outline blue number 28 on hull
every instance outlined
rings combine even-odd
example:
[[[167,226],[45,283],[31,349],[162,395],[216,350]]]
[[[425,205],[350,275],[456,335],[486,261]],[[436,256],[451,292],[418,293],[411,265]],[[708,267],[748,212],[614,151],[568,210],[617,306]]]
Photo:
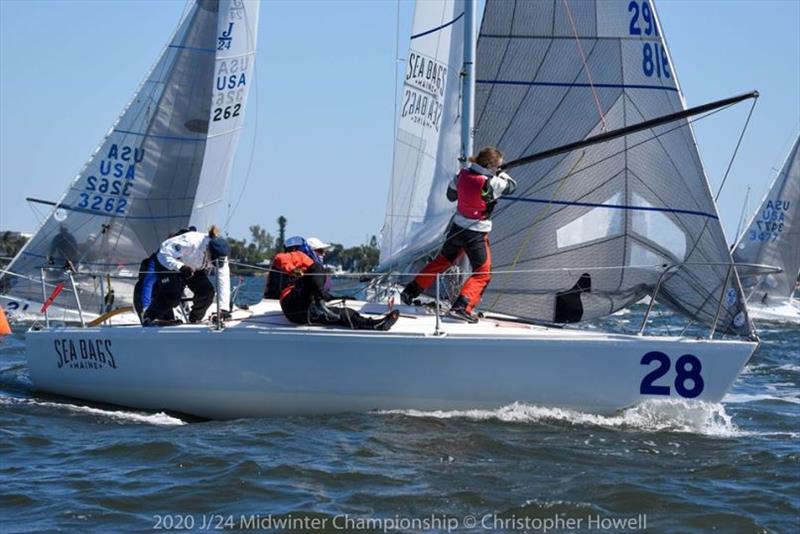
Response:
[[[674,383],[675,390],[682,398],[696,398],[703,392],[704,382],[701,375],[702,365],[699,359],[691,354],[686,354],[679,357],[675,363],[676,377]],[[645,354],[640,361],[641,365],[649,366],[652,362],[657,362],[658,366],[644,377],[640,386],[640,394],[647,395],[669,396],[671,392],[669,385],[658,385],[654,383],[669,372],[671,365],[670,357],[661,351],[652,351]],[[687,382],[690,382],[690,387],[687,387]]]

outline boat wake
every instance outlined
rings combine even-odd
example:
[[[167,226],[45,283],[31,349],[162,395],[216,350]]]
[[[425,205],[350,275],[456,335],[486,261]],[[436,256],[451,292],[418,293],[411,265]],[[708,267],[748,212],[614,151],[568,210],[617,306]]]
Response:
[[[75,415],[88,415],[104,417],[119,423],[132,423],[165,426],[171,426],[186,425],[185,421],[162,412],[149,414],[144,412],[138,412],[119,410],[102,409],[88,406],[84,406],[67,403],[44,401],[28,398],[0,397],[0,405],[11,406],[30,406],[28,407],[62,410]]]
[[[490,420],[512,423],[530,423],[554,421],[577,425],[584,425],[651,432],[675,432],[699,434],[717,437],[738,437],[749,434],[736,426],[722,404],[697,401],[669,400],[655,400],[645,402],[614,415],[597,415],[568,409],[545,407],[520,403],[515,403],[493,410],[423,411],[415,410],[387,410],[378,413],[442,419],[461,418],[479,421]]]

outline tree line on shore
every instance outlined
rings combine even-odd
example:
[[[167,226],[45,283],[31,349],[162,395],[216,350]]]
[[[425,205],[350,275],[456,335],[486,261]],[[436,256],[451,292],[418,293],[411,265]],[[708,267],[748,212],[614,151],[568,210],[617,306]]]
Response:
[[[286,237],[286,218],[282,216],[277,219],[278,227],[278,232],[275,237],[259,225],[249,226],[250,238],[237,239],[228,236],[228,241],[231,247],[231,258],[235,261],[248,264],[264,264],[269,263],[274,255],[282,250]],[[325,263],[330,266],[339,267],[344,271],[355,272],[366,272],[372,270],[378,263],[379,252],[377,237],[373,235],[366,244],[346,248],[340,244],[333,243],[325,257]]]
[[[277,219],[278,229],[277,236],[273,235],[259,225],[249,226],[250,236],[240,239],[226,236],[231,247],[231,258],[234,262],[253,265],[261,265],[268,264],[276,253],[282,251],[286,236],[287,219],[282,216]],[[378,262],[379,251],[376,236],[373,235],[367,243],[353,247],[345,247],[340,244],[333,243],[325,258],[325,263],[330,266],[351,272],[367,272],[374,268]],[[0,257],[9,259],[15,256],[27,241],[29,237],[17,232],[5,231],[0,233]],[[247,271],[246,267],[234,265],[234,270]]]

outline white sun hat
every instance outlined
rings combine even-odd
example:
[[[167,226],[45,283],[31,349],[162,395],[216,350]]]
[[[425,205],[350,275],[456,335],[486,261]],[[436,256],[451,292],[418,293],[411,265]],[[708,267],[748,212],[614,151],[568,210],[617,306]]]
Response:
[[[327,249],[332,247],[332,245],[324,242],[316,237],[309,237],[306,241],[309,247],[313,250],[322,250]]]

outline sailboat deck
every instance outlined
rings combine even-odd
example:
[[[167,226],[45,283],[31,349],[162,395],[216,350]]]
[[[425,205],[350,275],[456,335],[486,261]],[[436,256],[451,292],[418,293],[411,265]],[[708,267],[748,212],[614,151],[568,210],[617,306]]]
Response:
[[[475,325],[446,316],[440,317],[439,330],[440,334],[451,336],[481,336],[502,337],[557,336],[565,331],[561,328],[532,325],[492,318],[479,320]],[[281,310],[277,300],[264,300],[248,309],[235,311],[233,319],[226,323],[226,329],[253,328],[268,330],[287,330],[313,332],[324,332],[354,334],[352,329],[336,326],[297,325],[287,320]],[[370,335],[389,335],[434,336],[436,331],[436,323],[435,310],[422,306],[406,306],[400,305],[393,308],[401,312],[400,318],[390,331],[358,331]],[[369,316],[379,317],[388,312],[387,304],[358,301],[347,301],[347,306]],[[584,332],[574,331],[579,335]]]
[[[398,337],[436,337],[436,319],[434,309],[423,306],[393,306],[402,314],[390,331],[353,330],[340,326],[297,325],[286,319],[277,300],[266,299],[251,306],[246,310],[240,309],[235,311],[231,320],[225,322],[225,332],[292,333],[323,334],[327,336],[359,336]],[[493,339],[584,340],[628,341],[644,337],[597,331],[528,324],[494,317],[481,319],[478,323],[472,324],[445,316],[440,317],[439,335],[451,338],[473,338],[485,341]],[[372,303],[361,301],[347,301],[347,306],[369,316],[378,317],[387,313],[387,305],[382,303]],[[209,322],[195,325],[187,324],[169,327],[149,328],[144,330],[162,330],[188,331],[206,330],[213,325]],[[658,336],[659,340],[690,340],[685,338]]]

